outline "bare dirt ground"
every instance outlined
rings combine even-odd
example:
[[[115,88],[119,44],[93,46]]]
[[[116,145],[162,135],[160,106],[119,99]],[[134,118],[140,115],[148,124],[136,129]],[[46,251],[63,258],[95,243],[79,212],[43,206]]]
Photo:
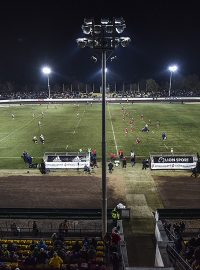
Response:
[[[92,175],[66,176],[57,176],[53,175],[39,175],[35,176],[29,175],[24,175],[0,176],[0,208],[6,207],[11,208],[13,207],[20,208],[28,207],[27,208],[37,207],[52,208],[101,208],[101,180],[99,177]],[[123,201],[124,195],[123,181],[116,175],[114,176],[110,176],[108,182],[108,207],[111,208],[115,206],[119,201]],[[118,184],[116,187],[116,180]]]
[[[200,177],[194,178],[195,177],[190,177],[191,173],[188,173],[187,176],[183,174],[183,176],[179,175],[175,175],[171,176],[167,175],[158,175],[160,176],[153,175],[154,180],[157,186],[158,191],[162,200],[163,204],[165,208],[199,208],[200,206]]]

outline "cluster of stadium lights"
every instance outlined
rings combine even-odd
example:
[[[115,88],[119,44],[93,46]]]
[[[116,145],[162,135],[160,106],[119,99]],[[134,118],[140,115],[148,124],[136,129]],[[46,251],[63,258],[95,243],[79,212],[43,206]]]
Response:
[[[95,24],[94,19],[84,19],[84,23],[82,26],[83,33],[89,37],[85,38],[78,38],[77,41],[79,47],[81,48],[90,47],[88,48],[99,49],[112,50],[116,48],[121,44],[122,47],[127,47],[131,41],[132,40],[128,37],[121,37],[118,35],[122,34],[126,27],[126,26],[125,22],[123,18],[113,18],[112,20],[106,19],[101,19],[101,20],[100,24]]]

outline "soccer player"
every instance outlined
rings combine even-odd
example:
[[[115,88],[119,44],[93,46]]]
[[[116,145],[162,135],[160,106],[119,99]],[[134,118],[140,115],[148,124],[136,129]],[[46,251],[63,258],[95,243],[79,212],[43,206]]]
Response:
[[[167,139],[167,136],[165,132],[163,132],[162,135],[162,139],[165,140]]]
[[[32,114],[33,118],[35,118],[35,114],[34,113]]]
[[[40,128],[41,126],[41,122],[39,120],[38,125]]]
[[[14,121],[15,116],[16,115],[12,114],[12,118]]]
[[[138,136],[136,139],[136,143],[139,144],[141,143],[141,140]]]
[[[125,128],[125,136],[127,136],[128,132],[128,128]]]
[[[145,115],[141,114],[141,120],[144,120],[144,116]]]
[[[41,133],[40,138],[40,140],[42,144],[44,144],[44,140],[45,142],[44,137]]]
[[[37,144],[38,142],[37,137],[35,135],[33,138],[33,142]]]

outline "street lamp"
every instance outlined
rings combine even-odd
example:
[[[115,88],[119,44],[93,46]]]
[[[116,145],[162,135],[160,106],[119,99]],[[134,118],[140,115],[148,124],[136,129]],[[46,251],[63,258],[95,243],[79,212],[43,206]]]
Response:
[[[168,69],[170,71],[170,75],[169,90],[169,98],[171,95],[171,90],[172,78],[172,74],[177,71],[178,67],[175,65],[171,65],[173,66],[169,66]]]
[[[127,27],[123,18],[114,18],[111,20],[107,18],[101,19],[100,23],[96,24],[93,18],[91,19],[84,19],[84,23],[82,27],[83,32],[87,37],[77,39],[78,46],[82,48],[87,47],[100,51],[102,55],[102,235],[104,236],[107,231],[107,190],[106,167],[106,101],[105,97],[106,87],[106,54],[109,50],[111,52],[121,44],[122,48],[128,46],[131,41],[130,37],[120,37],[120,35],[124,30]]]
[[[51,74],[51,69],[48,67],[46,66],[42,68],[42,72],[46,75],[47,75],[48,83],[48,93],[49,93],[48,97],[50,100],[50,89],[49,76],[50,72]]]

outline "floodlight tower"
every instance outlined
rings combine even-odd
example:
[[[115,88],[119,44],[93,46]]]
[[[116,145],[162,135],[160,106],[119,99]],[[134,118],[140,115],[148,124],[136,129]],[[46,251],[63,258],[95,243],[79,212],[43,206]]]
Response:
[[[49,76],[51,72],[51,69],[48,67],[46,66],[42,68],[42,72],[46,75],[47,75],[48,85],[48,97],[50,100],[50,89]]]
[[[170,75],[169,88],[169,98],[171,95],[171,90],[172,78],[172,74],[177,71],[178,68],[177,65],[171,65],[173,66],[169,66],[168,69],[170,71]]]
[[[124,30],[127,27],[123,18],[113,18],[112,20],[105,18],[101,19],[100,23],[96,24],[93,18],[91,19],[84,19],[84,23],[82,26],[83,33],[88,37],[82,38],[78,38],[77,41],[79,47],[82,48],[88,47],[100,51],[102,56],[102,235],[104,236],[107,231],[107,191],[106,168],[106,101],[105,97],[106,89],[106,53],[110,51],[111,52],[121,44],[122,47],[127,47],[131,40],[129,37],[120,37],[120,35]]]

